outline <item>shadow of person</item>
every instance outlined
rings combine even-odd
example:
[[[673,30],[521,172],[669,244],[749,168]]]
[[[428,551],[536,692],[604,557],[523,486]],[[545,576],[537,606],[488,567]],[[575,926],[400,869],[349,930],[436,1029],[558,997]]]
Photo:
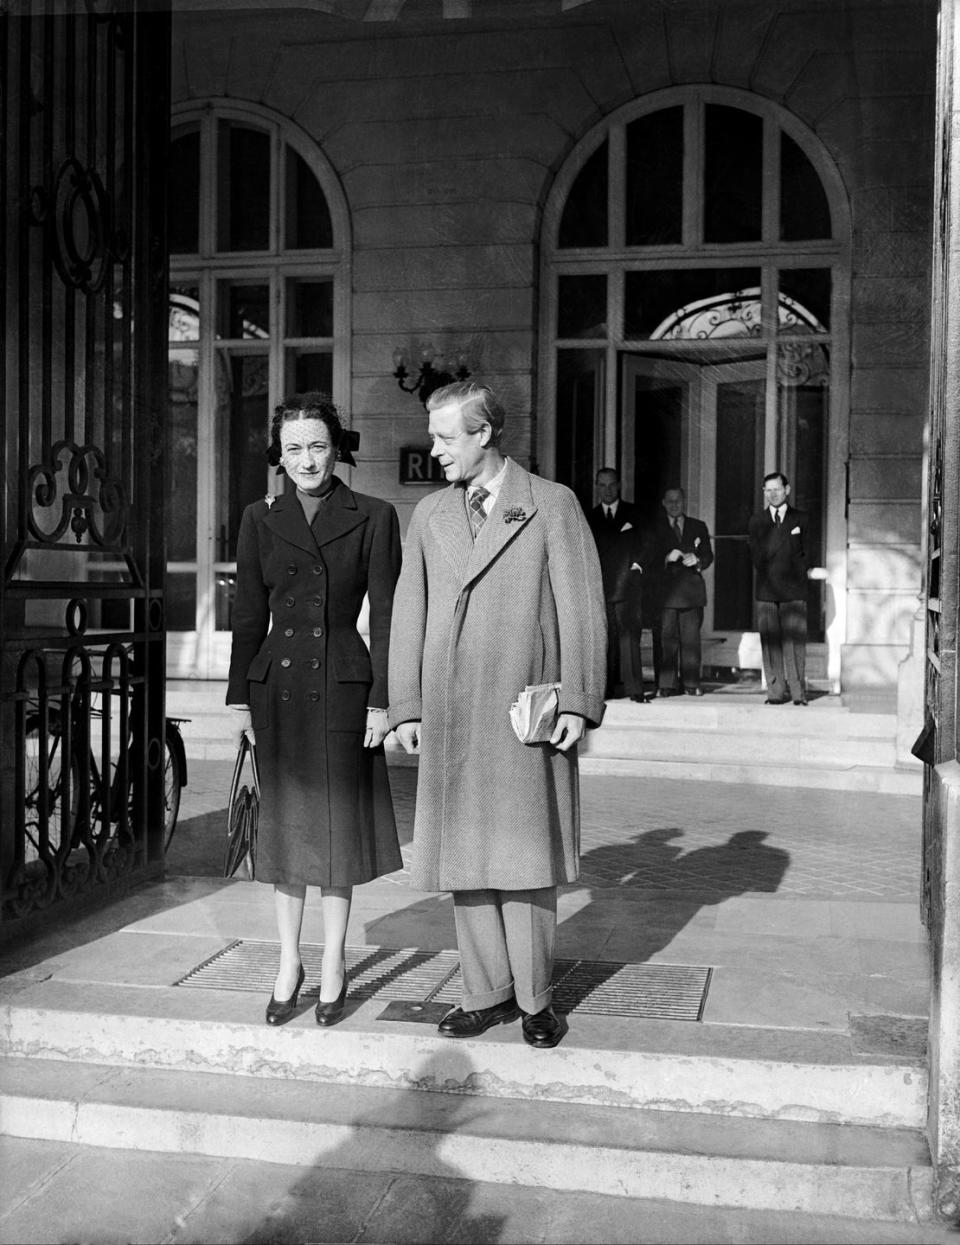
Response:
[[[574,914],[561,922],[558,931],[558,958],[588,958],[584,951],[607,935],[595,957],[614,962],[644,963],[666,948],[702,909],[751,892],[776,893],[790,863],[789,851],[766,844],[767,831],[747,830],[733,833],[725,843],[685,851],[677,841],[685,832],[678,828],[659,828],[633,835],[629,840],[601,845],[582,856],[580,882],[567,889],[575,893],[587,886],[589,898]]]
[[[470,1092],[477,1073],[466,1051],[452,1042],[407,1071],[396,1070],[405,1089],[386,1091],[343,1086],[336,1090],[337,1105],[329,1131],[335,1142],[284,1189],[278,1187],[276,1201],[260,1221],[232,1238],[248,1245],[277,1245],[281,1243],[341,1241],[497,1242],[507,1225],[494,1197],[489,1208],[475,1206],[477,1179],[469,1177],[442,1156],[446,1138],[458,1136],[470,1123],[497,1109],[498,1102]],[[316,1101],[323,1102],[323,1086],[317,1086]]]

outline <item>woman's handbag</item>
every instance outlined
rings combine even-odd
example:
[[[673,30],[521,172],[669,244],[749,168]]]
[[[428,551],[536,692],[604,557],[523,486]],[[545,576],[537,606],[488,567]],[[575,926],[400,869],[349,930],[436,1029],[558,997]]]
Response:
[[[239,748],[229,795],[228,810],[227,838],[223,872],[225,878],[233,877],[241,867],[246,878],[253,880],[255,876],[255,861],[259,815],[260,781],[256,747],[244,732]],[[249,755],[253,787],[240,784],[245,761]]]

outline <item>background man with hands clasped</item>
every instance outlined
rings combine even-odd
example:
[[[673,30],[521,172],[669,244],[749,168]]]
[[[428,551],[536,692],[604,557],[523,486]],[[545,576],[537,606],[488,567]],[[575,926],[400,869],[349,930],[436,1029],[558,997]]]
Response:
[[[658,522],[655,535],[653,563],[656,568],[661,616],[661,665],[658,695],[670,695],[676,693],[678,656],[683,689],[688,695],[701,696],[701,645],[700,632],[706,598],[706,589],[701,572],[713,564],[713,553],[706,523],[685,513],[685,492],[680,487],[671,487],[664,492],[662,500],[663,515]]]
[[[586,728],[602,721],[606,633],[598,557],[579,503],[570,489],[530,474],[500,451],[505,412],[491,390],[470,380],[436,390],[427,401],[432,452],[450,484],[420,501],[411,518],[395,600],[389,655],[389,720],[406,752],[420,752],[411,880],[419,889],[452,891],[462,974],[462,1003],[440,1022],[439,1033],[453,1038],[472,1037],[523,1012],[522,1037],[534,1048],[554,1047],[566,1029],[551,1007],[557,885],[577,879],[579,867],[579,801],[577,745]],[[524,745],[515,736],[508,711],[525,686],[558,682],[559,717],[550,742]]]

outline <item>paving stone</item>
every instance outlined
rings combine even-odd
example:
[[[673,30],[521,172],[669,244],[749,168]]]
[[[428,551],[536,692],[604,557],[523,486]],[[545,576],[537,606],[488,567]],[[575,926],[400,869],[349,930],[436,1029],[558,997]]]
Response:
[[[646,890],[710,889],[725,894],[747,892],[796,896],[915,900],[920,878],[920,800],[914,797],[855,792],[758,787],[753,785],[583,775],[581,781],[581,882],[599,889]],[[220,876],[226,793],[233,770],[230,761],[193,761],[183,798],[182,817],[167,860],[170,871]],[[390,779],[405,864],[389,881],[402,886],[408,877],[417,773],[413,767],[390,767]]]
[[[0,1218],[0,1241],[5,1245],[143,1245],[166,1240],[181,1216],[203,1201],[220,1177],[223,1161],[186,1154],[157,1154],[139,1151],[116,1151],[73,1146],[73,1159],[54,1173],[44,1186]]]
[[[172,1245],[299,1245],[306,1242],[421,1243],[497,1242],[509,1245],[767,1245],[773,1240],[783,1245],[954,1245],[956,1232],[937,1224],[880,1223],[824,1216],[740,1210],[475,1182],[451,1175],[422,1177],[361,1173],[347,1169],[314,1169],[163,1153],[87,1149],[80,1146],[8,1139],[1,1152],[5,1178],[10,1168],[60,1169],[31,1203],[28,1215],[2,1213],[12,1200],[6,1178],[0,1194],[0,1243],[42,1242],[52,1245],[102,1245],[154,1241]]]
[[[190,1214],[184,1217],[170,1241],[170,1245],[191,1245],[195,1242],[251,1242],[262,1243],[339,1242],[358,1240],[360,1232],[396,1178],[389,1174],[348,1172],[341,1169],[307,1168],[241,1161],[232,1164],[220,1182]]]

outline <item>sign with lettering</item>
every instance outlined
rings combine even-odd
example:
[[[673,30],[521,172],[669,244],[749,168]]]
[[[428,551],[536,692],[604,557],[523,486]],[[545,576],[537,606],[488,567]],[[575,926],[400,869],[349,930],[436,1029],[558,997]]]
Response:
[[[430,446],[423,447],[401,447],[400,453],[399,483],[404,484],[429,484],[446,483],[446,478],[438,461],[430,455]]]

